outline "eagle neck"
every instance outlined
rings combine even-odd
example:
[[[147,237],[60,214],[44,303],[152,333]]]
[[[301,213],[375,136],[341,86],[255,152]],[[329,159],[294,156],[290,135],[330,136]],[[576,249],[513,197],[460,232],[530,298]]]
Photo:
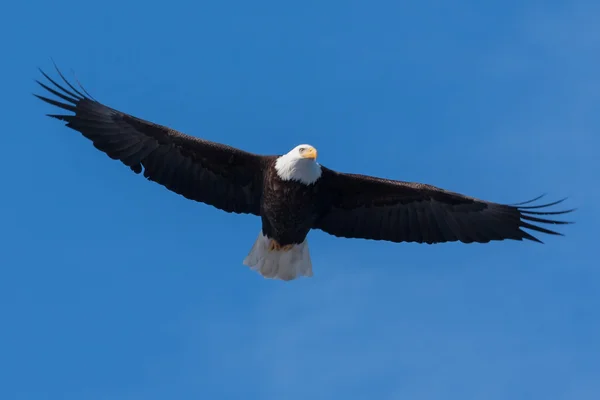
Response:
[[[303,183],[309,185],[317,181],[320,177],[322,173],[321,167],[315,160],[293,157],[287,154],[277,158],[275,165],[275,169],[279,178],[285,181],[298,181]]]

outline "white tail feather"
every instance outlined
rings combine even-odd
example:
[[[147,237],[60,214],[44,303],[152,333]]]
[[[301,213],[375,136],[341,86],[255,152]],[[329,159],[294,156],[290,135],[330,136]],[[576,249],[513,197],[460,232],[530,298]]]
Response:
[[[301,276],[309,277],[313,275],[311,262],[307,240],[300,244],[295,245],[288,251],[283,251],[279,250],[273,251],[269,251],[269,240],[261,231],[246,258],[244,259],[243,264],[258,272],[265,278],[278,279],[289,281]]]

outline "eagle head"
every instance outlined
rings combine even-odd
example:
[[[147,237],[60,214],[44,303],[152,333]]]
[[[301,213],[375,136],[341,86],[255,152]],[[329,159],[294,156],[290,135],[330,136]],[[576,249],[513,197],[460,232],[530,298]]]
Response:
[[[275,168],[279,177],[284,180],[292,180],[299,181],[306,184],[312,184],[320,177],[322,172],[320,166],[316,161],[317,155],[317,151],[313,146],[306,144],[302,144],[295,147],[287,153],[279,157],[276,161]]]

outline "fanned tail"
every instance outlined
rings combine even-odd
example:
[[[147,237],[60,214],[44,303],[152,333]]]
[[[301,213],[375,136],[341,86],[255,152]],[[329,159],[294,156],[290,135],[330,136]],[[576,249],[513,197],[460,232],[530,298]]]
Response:
[[[269,245],[270,239],[264,235],[261,231],[246,258],[244,259],[243,264],[258,272],[265,278],[276,279],[287,281],[303,276],[309,277],[313,276],[312,267],[307,240],[300,244],[293,245],[291,249],[287,251],[279,250],[269,250]]]

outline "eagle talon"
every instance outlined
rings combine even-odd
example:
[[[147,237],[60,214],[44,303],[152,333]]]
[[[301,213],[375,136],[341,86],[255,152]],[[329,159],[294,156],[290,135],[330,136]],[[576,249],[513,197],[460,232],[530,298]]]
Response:
[[[269,242],[268,250],[271,251],[281,251],[286,252],[290,251],[293,247],[292,243],[287,245],[281,246],[276,240],[272,239]]]
[[[271,239],[269,243],[268,251],[277,251],[281,250],[281,245],[275,240]]]

